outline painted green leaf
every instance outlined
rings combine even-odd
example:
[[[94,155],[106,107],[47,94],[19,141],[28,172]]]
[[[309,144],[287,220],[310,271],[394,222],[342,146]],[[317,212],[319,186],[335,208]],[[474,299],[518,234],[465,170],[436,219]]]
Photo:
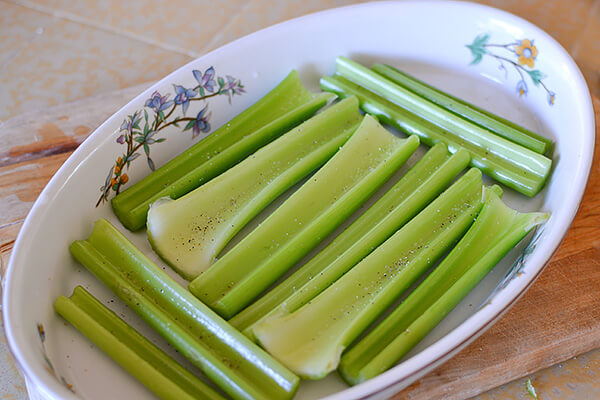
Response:
[[[472,44],[465,46],[469,48],[473,56],[473,59],[470,64],[472,65],[477,64],[481,61],[482,57],[487,53],[485,47],[489,38],[489,34],[479,34],[474,40]]]
[[[183,130],[184,131],[186,131],[192,128],[195,122],[195,120],[190,120],[192,121],[189,121]]]
[[[544,74],[541,71],[537,70],[530,70],[532,71],[527,71],[533,83],[537,86],[539,85],[541,80],[545,78]]]

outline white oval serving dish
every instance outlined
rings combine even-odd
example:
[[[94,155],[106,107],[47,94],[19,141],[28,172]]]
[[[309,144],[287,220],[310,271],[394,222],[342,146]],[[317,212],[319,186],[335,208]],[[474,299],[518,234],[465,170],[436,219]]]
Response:
[[[102,197],[101,186],[127,183],[123,177],[126,172],[129,184],[150,172],[142,146],[137,152],[141,155],[120,175],[114,175],[119,156],[127,155],[127,122],[140,117],[142,130],[145,110],[152,125],[162,99],[147,103],[155,91],[173,101],[181,85],[188,89],[199,84],[191,71],[205,72],[212,66],[232,97],[221,95],[202,101],[191,101],[185,116],[194,118],[207,103],[210,113],[202,114],[196,128],[219,126],[261,97],[292,69],[297,69],[308,86],[317,91],[319,76],[333,73],[335,56],[344,55],[364,63],[384,62],[400,67],[429,82],[555,139],[554,167],[547,187],[532,200],[506,189],[505,201],[521,211],[541,210],[553,213],[549,221],[503,260],[451,314],[396,367],[363,384],[349,388],[333,373],[323,381],[301,383],[297,399],[326,397],[332,399],[385,398],[400,390],[456,353],[483,332],[513,304],[541,272],[565,235],[581,200],[591,164],[594,142],[594,117],[589,92],[580,71],[565,50],[547,34],[526,21],[499,10],[462,2],[411,1],[372,3],[336,9],[305,16],[259,31],[218,49],[178,69],[140,95],[101,125],[60,168],[35,203],[18,237],[3,287],[3,316],[9,345],[25,376],[32,399],[63,399],[150,398],[150,393],[56,315],[51,305],[59,295],[69,294],[75,285],[82,284],[163,348],[170,350],[143,322],[112,297],[108,290],[68,255],[68,244],[89,234],[94,220],[106,217],[123,230],[106,202],[95,203]],[[193,143],[193,128],[182,133],[187,121],[178,128],[172,124],[153,136],[167,141],[150,143],[148,149],[153,163],[160,165]],[[144,233],[126,235],[161,266],[165,265],[152,253]],[[185,95],[178,97],[180,116],[186,101]],[[232,93],[242,82],[245,93]]]

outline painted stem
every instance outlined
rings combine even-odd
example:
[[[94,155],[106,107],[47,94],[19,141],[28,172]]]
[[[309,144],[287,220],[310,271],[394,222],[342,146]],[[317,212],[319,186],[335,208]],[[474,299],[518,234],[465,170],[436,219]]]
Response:
[[[263,321],[254,327],[254,332],[261,346],[302,378],[319,379],[337,368],[342,352],[383,312],[406,290],[449,248],[460,238],[473,222],[482,205],[483,186],[479,169],[471,169],[401,229],[328,288],[301,308],[290,314],[277,315]]]
[[[325,163],[349,138],[361,120],[356,99],[349,98],[331,107],[295,128],[235,166],[209,182],[177,200],[163,199],[153,204],[148,215],[148,236],[154,250],[179,273],[189,281],[209,268],[219,253],[237,232],[277,197],[307,175]]]
[[[196,399],[225,400],[220,394],[179,364],[172,358],[140,334],[94,297],[81,286],[77,286],[70,298],[61,295],[54,304],[55,310],[65,319],[129,373],[160,398],[164,400],[192,400]]]
[[[163,197],[178,198],[207,182],[295,126],[307,119],[327,103],[329,97],[313,94],[304,88],[297,73],[293,70],[280,84],[259,101],[214,132],[185,151],[143,179],[117,195],[111,201],[113,210],[124,226],[131,230],[138,230],[144,226],[150,204]]]
[[[101,219],[96,222],[89,239],[74,241],[70,247],[71,254],[89,270],[176,349],[203,372],[228,395],[235,399],[288,399],[292,397],[299,382],[298,378],[226,322],[174,281],[151,261],[106,220]]]
[[[398,138],[385,129],[371,116],[366,116],[353,135],[337,154],[263,222],[209,269],[190,284],[190,291],[225,318],[230,318],[249,304],[297,262],[324,239],[371,196],[409,157],[420,144],[416,136],[405,139]]]
[[[342,356],[339,371],[344,380],[353,386],[379,374],[393,366],[429,333],[485,276],[531,229],[547,220],[549,215],[545,213],[519,213],[506,206],[495,193],[486,190],[483,208],[473,225],[457,245],[432,273],[382,322],[377,327]]]
[[[466,150],[459,151],[454,156],[450,156],[445,145],[440,143],[433,147],[383,196],[337,237],[324,249],[292,275],[233,318],[229,322],[249,337],[255,339],[252,329],[253,325],[272,315],[293,312],[315,297],[381,244],[419,212],[447,187],[452,181],[469,163],[469,156]]]

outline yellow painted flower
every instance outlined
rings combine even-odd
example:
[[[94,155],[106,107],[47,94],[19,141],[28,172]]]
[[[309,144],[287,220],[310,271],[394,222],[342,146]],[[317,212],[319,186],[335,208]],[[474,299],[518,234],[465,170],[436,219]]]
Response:
[[[126,184],[128,181],[128,176],[127,174],[123,174],[120,178],[120,183],[122,184]]]
[[[114,169],[114,171],[115,175],[119,173],[121,170],[120,166],[118,165],[116,165]]]
[[[521,41],[520,45],[515,47],[515,53],[519,56],[518,59],[519,64],[528,66],[533,69],[534,65],[534,61],[538,54],[538,50],[529,39],[525,39]]]
[[[110,185],[113,189],[118,183],[118,181],[114,178],[112,178],[110,184]]]

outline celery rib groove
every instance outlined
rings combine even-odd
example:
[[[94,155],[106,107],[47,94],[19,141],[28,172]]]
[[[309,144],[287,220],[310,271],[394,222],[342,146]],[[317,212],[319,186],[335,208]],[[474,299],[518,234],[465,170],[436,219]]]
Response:
[[[417,79],[402,71],[388,65],[376,64],[371,69],[384,77],[426,99],[486,129],[515,143],[525,147],[540,154],[548,154],[552,147],[552,141],[516,124],[512,123],[489,112],[448,94]]]
[[[342,352],[433,263],[465,233],[481,208],[483,187],[480,170],[471,169],[402,228],[329,287],[305,305],[292,313],[275,315],[255,325],[253,331],[259,343],[270,353],[302,378],[319,379],[337,368]]]
[[[359,99],[363,110],[378,117],[383,121],[411,135],[418,135],[425,144],[432,145],[441,141],[447,144],[452,153],[463,147],[471,153],[471,165],[480,169],[490,177],[523,194],[532,197],[542,189],[550,172],[552,161],[544,156],[496,135],[426,100],[380,75],[343,57],[338,57],[335,71],[339,76],[321,78],[321,86],[324,90],[333,92],[341,96],[356,95]]]
[[[230,320],[231,324],[241,330],[249,337],[253,338],[251,326],[268,316],[284,312],[290,313],[301,307],[325,289],[394,233],[426,206],[429,202],[449,185],[452,181],[469,163],[469,155],[464,149],[450,156],[445,145],[440,143],[433,147],[391,188],[373,205],[337,237],[324,249],[288,278]]]
[[[483,208],[472,226],[458,244],[431,274],[387,317],[377,327],[342,356],[339,369],[344,380],[353,385],[369,379],[390,368],[405,355],[437,325],[485,276],[502,258],[511,249],[533,228],[549,219],[547,213],[519,213],[506,206],[495,193],[486,190]]]
[[[122,367],[161,399],[166,400],[226,400],[221,395],[179,364],[172,358],[145,338],[105,306],[82,287],[77,285],[70,297],[61,296],[55,301],[54,309],[66,320]]]
[[[237,232],[278,196],[311,172],[325,163],[349,138],[361,120],[357,99],[348,98],[323,111],[259,150],[254,154],[214,179],[177,200],[163,199],[153,204],[148,214],[148,237],[154,250],[179,273],[186,279],[191,280],[209,268],[219,253]]]
[[[338,153],[253,231],[205,272],[189,285],[190,291],[225,318],[230,318],[246,306],[320,242],[371,196],[408,158],[418,147],[419,141],[415,136],[404,140],[393,135],[380,125],[370,116],[366,116],[356,131]]]
[[[174,281],[151,261],[106,220],[98,220],[88,239],[75,241],[70,247],[71,254],[172,345],[202,371],[229,396],[236,399],[290,399],[296,389],[300,379],[244,336]]]

